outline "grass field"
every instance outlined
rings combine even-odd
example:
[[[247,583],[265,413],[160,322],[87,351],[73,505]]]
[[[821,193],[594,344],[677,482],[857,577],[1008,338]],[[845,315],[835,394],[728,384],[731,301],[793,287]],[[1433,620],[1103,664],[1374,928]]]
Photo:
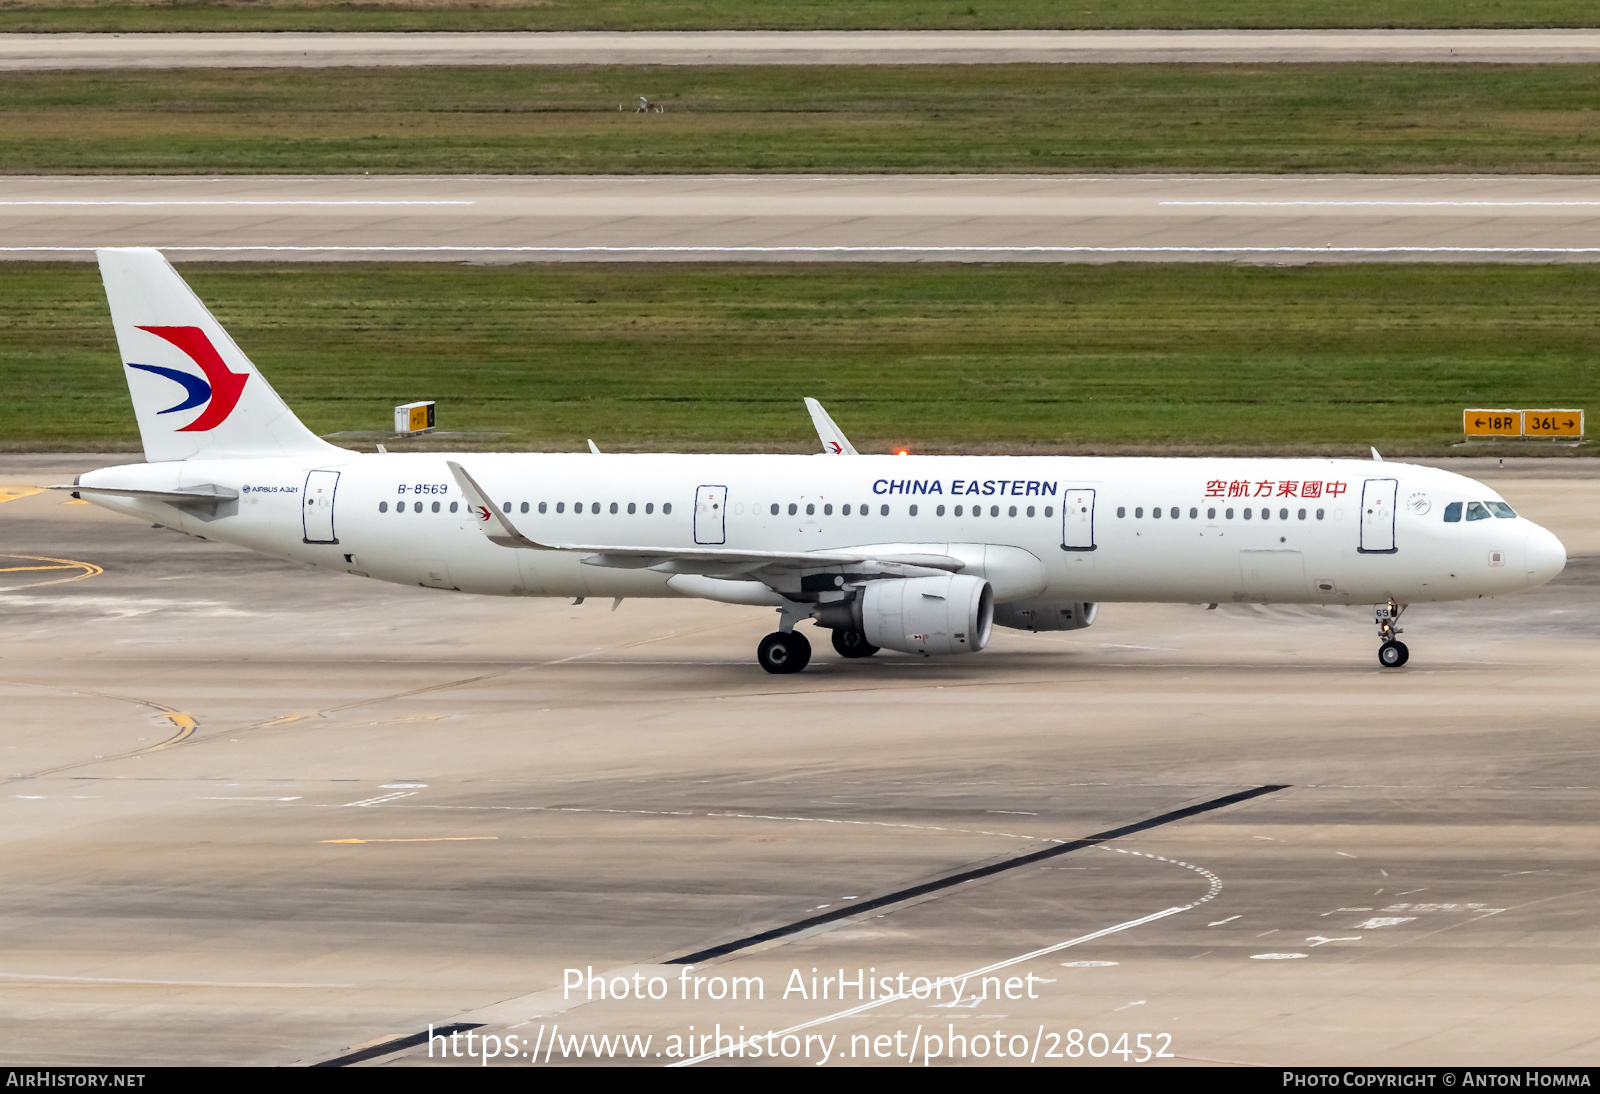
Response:
[[[503,439],[476,447],[580,450],[591,436],[605,449],[812,451],[816,444],[801,398],[820,397],[861,450],[1064,452],[1250,451],[1429,454],[1452,452],[1463,406],[1600,407],[1600,266],[1358,266],[1275,268],[1219,266],[466,266],[184,266],[183,272],[303,420],[317,432],[387,429],[394,404],[437,398],[441,429],[503,431]],[[97,275],[90,265],[3,264],[0,276],[0,446],[14,451],[136,447],[137,436]]]
[[[320,0],[233,0],[219,3],[111,2],[104,0],[8,0],[0,3],[0,31],[349,30],[449,30],[916,29],[1296,27],[1502,27],[1591,26],[1598,20],[1592,3],[1585,0],[1316,0],[1143,0],[915,0],[395,0],[355,3]]]
[[[484,172],[575,173],[770,171],[1062,171],[1135,170],[1600,172],[1600,70],[1595,66],[1318,65],[1314,66],[1060,66],[1006,65],[869,68],[467,68],[11,73],[0,84],[0,172]],[[642,93],[667,103],[665,115],[636,115],[632,105]]]

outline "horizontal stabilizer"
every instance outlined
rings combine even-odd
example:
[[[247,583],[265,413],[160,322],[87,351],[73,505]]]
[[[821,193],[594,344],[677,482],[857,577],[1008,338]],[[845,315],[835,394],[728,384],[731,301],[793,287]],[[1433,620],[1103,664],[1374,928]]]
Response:
[[[75,497],[80,494],[93,494],[147,498],[181,504],[202,504],[236,500],[239,496],[237,491],[227,487],[211,484],[204,484],[177,491],[169,491],[101,486],[90,486],[58,484],[46,486],[50,490],[72,491]]]

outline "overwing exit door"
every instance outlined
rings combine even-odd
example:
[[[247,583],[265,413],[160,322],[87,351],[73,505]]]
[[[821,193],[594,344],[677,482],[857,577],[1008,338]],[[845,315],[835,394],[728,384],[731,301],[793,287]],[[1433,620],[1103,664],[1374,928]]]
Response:
[[[318,543],[335,544],[339,542],[335,535],[334,516],[334,501],[340,472],[315,470],[308,473],[302,497],[303,537],[305,543]]]
[[[1393,553],[1397,551],[1395,528],[1395,508],[1398,486],[1398,479],[1366,479],[1362,493],[1360,540],[1359,552],[1364,553]]]
[[[1096,549],[1094,527],[1096,490],[1082,488],[1065,490],[1062,496],[1062,549],[1069,551],[1092,551]]]
[[[727,487],[719,485],[702,485],[697,488],[694,516],[694,531],[695,543],[703,545],[720,545],[725,543],[725,531]]]

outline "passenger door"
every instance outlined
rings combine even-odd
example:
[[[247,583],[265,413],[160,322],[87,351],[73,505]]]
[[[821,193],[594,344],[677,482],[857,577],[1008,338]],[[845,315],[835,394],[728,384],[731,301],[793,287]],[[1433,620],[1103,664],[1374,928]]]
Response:
[[[696,545],[723,545],[726,539],[725,529],[727,486],[703,485],[697,488],[694,516],[694,536]]]
[[[1361,511],[1360,553],[1393,553],[1397,551],[1395,524],[1395,506],[1399,480],[1391,478],[1367,479],[1363,484]]]
[[[302,505],[303,529],[303,539],[304,543],[337,544],[334,522],[334,501],[340,472],[315,470],[308,473],[304,488]]]
[[[1092,551],[1096,549],[1094,529],[1096,490],[1080,488],[1063,490],[1062,499],[1062,549],[1068,551]]]

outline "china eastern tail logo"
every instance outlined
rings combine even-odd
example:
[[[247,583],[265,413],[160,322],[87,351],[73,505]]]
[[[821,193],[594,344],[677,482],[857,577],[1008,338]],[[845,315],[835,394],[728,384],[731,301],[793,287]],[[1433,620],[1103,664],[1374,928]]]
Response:
[[[176,413],[204,405],[204,409],[193,421],[177,430],[181,432],[206,432],[223,423],[236,407],[249,374],[230,372],[210,340],[200,328],[191,326],[144,326],[139,328],[168,341],[187,355],[203,371],[203,378],[186,371],[160,366],[128,362],[128,367],[156,374],[180,384],[185,390],[185,398],[175,405],[157,412],[162,415]]]

